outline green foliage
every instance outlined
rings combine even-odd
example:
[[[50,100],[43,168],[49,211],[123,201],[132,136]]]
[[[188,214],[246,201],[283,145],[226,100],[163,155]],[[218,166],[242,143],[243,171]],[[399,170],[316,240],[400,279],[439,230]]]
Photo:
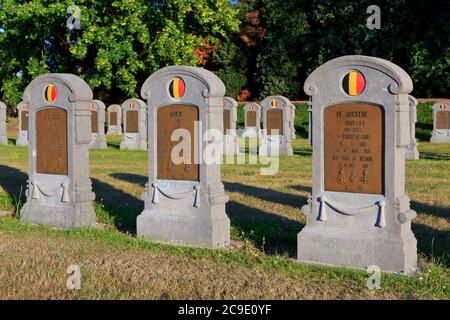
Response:
[[[108,102],[119,102],[130,96],[137,96],[139,92],[138,86],[152,73],[162,67],[169,65],[196,65],[198,61],[194,53],[196,48],[203,45],[206,40],[213,44],[227,38],[228,34],[238,30],[238,22],[235,11],[226,0],[168,0],[164,1],[150,0],[118,0],[107,2],[100,0],[60,0],[56,1],[40,0],[3,0],[0,9],[0,28],[5,30],[0,35],[0,61],[4,61],[0,73],[2,81],[0,89],[0,98],[10,105],[16,105],[21,99],[20,94],[28,83],[39,74],[50,72],[68,72],[81,76],[95,90],[95,94]],[[70,5],[77,5],[81,10],[81,29],[69,31],[66,22],[69,16],[67,10]]]

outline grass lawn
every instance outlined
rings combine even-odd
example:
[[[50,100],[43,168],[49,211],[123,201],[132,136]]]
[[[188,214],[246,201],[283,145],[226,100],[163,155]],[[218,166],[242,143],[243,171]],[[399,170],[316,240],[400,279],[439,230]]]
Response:
[[[93,229],[64,231],[18,223],[17,216],[0,218],[0,298],[67,299],[313,299],[450,299],[450,144],[432,144],[421,141],[419,148],[424,157],[420,161],[407,161],[406,191],[418,216],[413,223],[413,230],[418,240],[419,263],[422,271],[413,277],[382,275],[381,290],[366,289],[367,274],[363,271],[300,264],[295,261],[297,233],[303,228],[305,220],[299,209],[305,204],[311,185],[311,149],[305,138],[300,137],[294,142],[295,156],[280,158],[280,172],[274,176],[260,176],[259,165],[222,165],[223,182],[230,199],[226,209],[231,221],[234,244],[230,249],[214,250],[173,246],[135,239],[136,217],[144,209],[140,196],[146,182],[147,153],[143,151],[121,151],[117,149],[119,137],[110,137],[109,149],[90,151],[90,172],[96,197],[95,206],[99,226]],[[27,178],[27,147],[0,146],[0,211],[16,212],[24,200],[23,194]],[[82,274],[81,290],[69,291],[66,287],[67,276],[66,271],[71,264],[79,264]]]

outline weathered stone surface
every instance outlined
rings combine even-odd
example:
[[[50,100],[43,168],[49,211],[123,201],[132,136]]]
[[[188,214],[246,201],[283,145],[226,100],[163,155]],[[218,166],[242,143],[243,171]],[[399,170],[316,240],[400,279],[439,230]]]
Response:
[[[122,133],[122,109],[120,105],[110,105],[107,110],[107,135],[121,135]]]
[[[8,144],[7,131],[6,121],[7,119],[7,115],[6,111],[7,107],[4,103],[0,101],[0,145],[6,145]]]
[[[417,110],[418,101],[412,96],[411,95],[408,97],[409,101],[410,111],[409,115],[410,133],[410,142],[407,146],[405,152],[405,158],[408,160],[419,160],[418,142],[415,135],[416,134]]]
[[[260,154],[271,156],[278,154],[279,155],[293,155],[292,142],[293,133],[292,132],[294,118],[293,117],[292,104],[287,98],[280,96],[270,96],[261,101],[263,122],[263,130],[260,148]]]
[[[219,78],[212,73],[201,68],[178,66],[170,66],[157,71],[146,80],[141,90],[142,97],[147,101],[149,118],[149,151],[149,181],[142,196],[145,202],[145,209],[137,219],[137,236],[155,240],[181,244],[210,247],[224,247],[230,244],[230,223],[225,211],[225,205],[228,199],[221,181],[221,162],[207,163],[202,160],[201,150],[205,150],[211,143],[210,137],[203,138],[206,132],[213,128],[220,135],[223,131],[223,102],[225,87]],[[189,161],[176,164],[164,154],[174,147],[164,150],[157,143],[165,140],[158,135],[171,136],[175,129],[181,129],[190,133],[198,131],[193,140],[199,145],[192,147],[190,159],[194,158],[194,162]],[[179,167],[189,172],[198,170],[198,177],[180,172]],[[192,130],[193,114],[198,116],[197,130]],[[169,180],[165,179],[167,171],[172,172]],[[167,108],[173,108],[174,112],[163,112]],[[188,106],[184,109],[178,109],[179,105]],[[188,111],[197,109],[197,113]],[[186,120],[185,116],[191,120]]]
[[[28,134],[29,136],[28,127],[28,115],[29,109],[28,104],[21,102],[17,105],[18,115],[18,133],[16,141],[16,145],[21,146],[28,146]]]
[[[93,100],[90,105],[91,113],[91,135],[92,139],[89,147],[92,149],[107,149],[107,143],[105,131],[105,109],[106,109],[105,105],[102,101],[98,100]]]
[[[236,129],[237,115],[237,109],[238,105],[237,101],[229,97],[224,97],[223,101],[224,107],[223,105],[224,115],[224,128],[223,147],[224,145],[223,151],[225,155],[231,155],[238,154],[239,150],[238,137]]]
[[[433,129],[432,136],[430,142],[435,143],[450,143],[450,103],[445,101],[441,101],[433,104]]]
[[[256,138],[260,137],[261,131],[261,106],[256,103],[249,103],[244,106],[245,118],[245,126],[244,131],[242,135],[243,137]]]
[[[127,99],[122,105],[123,132],[122,137],[122,141],[120,145],[120,149],[137,150],[147,150],[147,111],[146,107],[145,102],[139,99]]]
[[[27,200],[20,213],[21,221],[29,223],[43,224],[60,228],[71,228],[92,226],[95,221],[95,215],[92,203],[95,197],[91,187],[91,181],[89,177],[89,155],[88,148],[91,141],[91,117],[90,104],[92,100],[92,92],[87,83],[77,76],[69,74],[53,74],[49,73],[38,77],[29,84],[24,92],[23,101],[29,105],[29,130],[36,133],[29,135],[29,176],[26,194]]]
[[[414,273],[417,267],[417,257],[416,240],[411,230],[411,222],[417,214],[410,208],[410,200],[404,192],[405,176],[405,148],[410,142],[410,108],[408,95],[412,90],[412,81],[404,70],[390,62],[382,59],[363,56],[345,56],[330,61],[316,69],[307,79],[304,88],[309,97],[312,111],[313,171],[312,191],[307,204],[302,209],[307,221],[305,228],[298,234],[298,259],[305,262],[361,268],[375,265],[387,272]]]

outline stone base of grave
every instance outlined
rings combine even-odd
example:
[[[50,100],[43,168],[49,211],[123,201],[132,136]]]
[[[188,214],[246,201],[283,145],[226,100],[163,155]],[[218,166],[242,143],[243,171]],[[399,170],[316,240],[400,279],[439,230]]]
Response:
[[[225,136],[225,139],[223,145],[223,154],[226,155],[234,155],[239,154],[239,147],[238,140],[237,136],[230,136],[232,137]]]
[[[208,214],[198,212],[198,211],[207,209],[198,209],[197,212],[191,214],[162,211],[150,210],[144,210],[142,214],[137,217],[137,233],[138,237],[175,244],[215,248],[225,247],[230,244],[230,221],[225,213],[224,206],[219,206],[216,208],[211,208]]]
[[[278,144],[278,155],[283,156],[289,156],[293,155],[293,149],[291,144],[284,141],[282,143]],[[273,156],[277,153],[271,150],[273,144],[267,142],[266,139],[263,139],[260,146],[260,155],[265,156]]]
[[[20,136],[16,141],[16,145],[19,146],[28,146],[29,142],[28,144],[28,139],[25,137]]]
[[[122,135],[122,133],[121,129],[117,128],[109,127],[108,128],[106,135]]]
[[[419,160],[420,157],[419,152],[417,148],[417,145],[414,145],[414,146],[410,148],[406,148],[405,153],[405,159],[408,160]]]
[[[399,273],[409,275],[415,273],[417,269],[417,242],[412,232],[403,238],[399,236],[390,238],[385,235],[369,235],[364,232],[358,232],[333,228],[308,226],[304,228],[298,235],[298,260],[307,263],[346,267],[361,269],[365,270],[370,266],[374,265],[379,267],[384,272]]]
[[[258,129],[256,128],[248,128],[243,132],[242,137],[251,138],[256,138],[260,137],[260,134]]]
[[[431,143],[450,143],[450,135],[433,135],[430,140]]]
[[[106,149],[107,147],[107,142],[105,141],[96,141],[92,142],[89,146],[90,149]]]
[[[122,142],[120,145],[120,150],[147,150],[147,144],[144,140],[144,142]]]
[[[95,222],[95,213],[91,203],[86,203],[75,205],[69,205],[65,206],[61,205],[57,206],[47,205],[32,201],[26,203],[22,208],[20,212],[20,220],[25,223],[38,224],[64,229],[68,229],[93,226]]]

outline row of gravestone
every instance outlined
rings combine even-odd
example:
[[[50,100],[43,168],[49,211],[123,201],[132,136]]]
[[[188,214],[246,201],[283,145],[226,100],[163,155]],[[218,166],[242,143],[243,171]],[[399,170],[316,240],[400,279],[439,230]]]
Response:
[[[97,149],[107,148],[106,134],[113,134],[122,136],[121,149],[147,149],[147,116],[145,102],[139,99],[129,99],[121,105],[111,105],[105,113],[105,104],[99,100],[94,100],[90,103],[91,115],[91,139],[90,148]],[[280,96],[272,96],[263,100],[261,104],[263,108],[257,103],[249,103],[244,106],[245,126],[242,137],[255,138],[261,138],[261,144],[260,153],[265,154],[270,154],[269,146],[269,140],[277,139],[279,144],[279,155],[292,155],[293,152],[291,142],[295,137],[295,107],[287,98]],[[224,153],[230,155],[239,153],[238,138],[236,128],[238,104],[233,98],[224,97]],[[450,108],[446,102],[438,102],[433,107],[433,130],[431,142],[450,142]],[[409,160],[415,160],[419,159],[418,145],[415,136],[415,125],[417,121],[417,100],[409,95],[410,111],[410,142],[407,147],[405,157]],[[18,113],[18,133],[16,144],[22,146],[28,146],[28,103],[21,102],[17,107]],[[5,114],[0,122],[0,130],[3,134],[0,142],[7,144]],[[261,112],[263,116],[263,130],[261,130]],[[122,118],[124,118],[124,134],[122,134]],[[105,122],[107,126],[107,132],[105,135]],[[273,130],[278,130],[277,134],[273,134]]]
[[[94,100],[90,103],[91,117],[91,142],[88,146],[93,149],[102,149],[107,148],[106,134],[122,135],[122,141],[119,149],[142,150],[147,150],[147,107],[144,101],[137,99],[129,99],[121,105],[110,105],[106,111],[105,104],[99,100]],[[270,154],[270,141],[277,139],[281,155],[293,155],[291,142],[295,137],[294,121],[295,117],[295,107],[287,98],[280,96],[271,96],[262,101],[264,130],[260,129],[261,113],[261,106],[255,103],[245,105],[245,129],[243,133],[243,137],[256,138],[261,138],[261,153]],[[239,154],[238,136],[236,127],[238,102],[232,98],[224,97],[223,101],[224,153],[228,155]],[[18,133],[16,144],[22,146],[28,146],[28,113],[29,105],[22,101],[17,107],[18,113]],[[105,124],[107,124],[107,131],[105,134]],[[122,132],[122,118],[124,119]]]
[[[415,272],[417,264],[416,240],[411,230],[411,222],[417,214],[410,208],[410,199],[405,193],[405,153],[410,141],[410,104],[408,95],[412,90],[412,81],[403,69],[386,60],[363,56],[344,56],[330,61],[316,69],[306,80],[304,90],[310,97],[311,140],[313,148],[312,171],[312,191],[302,211],[306,216],[306,225],[298,236],[298,259],[306,262],[362,268],[375,265],[386,271],[410,274]],[[148,182],[142,197],[146,207],[137,219],[137,236],[159,241],[211,247],[224,247],[230,243],[230,222],[225,211],[225,205],[229,199],[221,183],[221,163],[202,161],[202,150],[206,150],[213,141],[208,135],[203,139],[195,139],[195,131],[201,138],[210,128],[223,132],[223,108],[225,87],[219,78],[207,70],[193,67],[171,66],[157,71],[146,80],[141,89],[141,95],[146,102],[148,127]],[[82,79],[70,74],[47,74],[34,79],[25,90],[23,99],[29,109],[29,156],[29,176],[25,204],[19,213],[22,221],[64,228],[85,227],[93,225],[95,218],[92,202],[95,196],[92,190],[88,167],[88,149],[91,142],[91,111],[92,91]],[[191,133],[192,142],[200,144],[182,163],[175,163],[170,155],[173,147],[172,134],[178,128]]]

